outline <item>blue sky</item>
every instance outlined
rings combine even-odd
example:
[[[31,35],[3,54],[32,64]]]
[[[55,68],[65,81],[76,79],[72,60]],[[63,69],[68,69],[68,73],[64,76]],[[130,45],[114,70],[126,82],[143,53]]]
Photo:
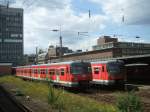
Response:
[[[126,24],[126,21],[128,21],[128,17],[125,17],[125,15],[122,14],[122,17],[120,17],[119,16],[120,21],[121,22],[117,24],[111,21],[107,23],[105,28],[100,32],[102,33],[98,32],[94,32],[97,34],[100,34],[111,35],[115,34],[119,36],[124,38],[123,40],[126,41],[134,41],[136,36],[137,36],[141,37],[140,41],[143,42],[150,42],[150,26],[149,22],[148,24]],[[105,15],[105,12],[103,12],[101,4],[97,4],[96,2],[92,2],[87,0],[72,0],[73,9],[76,13],[77,14],[82,13],[80,12],[84,13],[88,13],[88,10],[90,10],[91,14],[91,20],[93,15],[102,14],[100,15]],[[130,37],[130,39],[128,40],[126,40],[125,37]],[[124,17],[124,21],[123,23],[122,19],[123,15]]]
[[[24,49],[26,54],[35,53],[35,47],[37,46],[43,49],[47,49],[50,44],[55,46],[60,44],[58,39],[59,35],[59,32],[52,32],[51,29],[59,29],[61,25],[61,31],[63,39],[63,46],[68,46],[74,50],[81,49],[85,50],[87,49],[91,50],[92,46],[96,44],[96,40],[102,35],[117,35],[120,41],[128,41],[137,42],[136,36],[142,37],[138,40],[141,42],[150,42],[150,10],[149,3],[150,5],[150,0],[110,0],[61,0],[63,1],[57,0],[13,0],[16,2],[10,5],[13,7],[19,7],[24,9]],[[84,31],[88,32],[88,36],[78,35],[77,36],[77,32],[82,32]],[[89,8],[91,13],[91,17],[89,20],[88,12]],[[123,15],[125,20],[123,23],[122,20]]]
[[[71,1],[72,7],[72,8],[76,13],[77,15],[82,12],[83,13],[87,13],[88,11],[89,10],[90,10],[92,15],[99,14],[103,14],[103,12],[100,6],[100,5],[97,4],[89,1],[87,0],[73,0]]]

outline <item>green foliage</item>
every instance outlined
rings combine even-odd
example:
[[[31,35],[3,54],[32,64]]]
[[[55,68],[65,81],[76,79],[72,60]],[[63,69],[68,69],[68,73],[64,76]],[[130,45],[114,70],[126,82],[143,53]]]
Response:
[[[127,95],[122,95],[118,97],[117,105],[119,112],[143,112],[143,110],[141,102],[138,96],[137,96],[132,92],[130,93],[125,94]]]
[[[29,95],[31,98],[36,99],[40,99],[40,101],[44,102],[48,102],[50,105],[46,108],[51,108],[55,110],[55,109],[59,111],[60,112],[117,112],[117,109],[113,106],[108,104],[104,104],[96,101],[92,99],[86,97],[80,96],[79,95],[58,89],[56,89],[50,86],[47,86],[47,83],[42,83],[33,81],[23,81],[22,79],[11,76],[7,76],[5,77],[1,77],[0,79],[0,83],[4,83],[9,84],[14,87],[19,89],[25,95]]]
[[[55,108],[59,109],[59,111],[62,111],[63,107],[64,109],[63,103],[60,98],[62,93],[62,91],[58,92],[56,92],[54,88],[49,84],[49,88],[48,97],[48,103],[50,104]]]

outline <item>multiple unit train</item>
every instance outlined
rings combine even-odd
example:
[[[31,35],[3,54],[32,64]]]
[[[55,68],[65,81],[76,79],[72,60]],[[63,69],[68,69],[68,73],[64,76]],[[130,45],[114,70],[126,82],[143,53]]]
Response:
[[[55,85],[60,85],[68,87],[77,87],[82,85],[86,85],[90,83],[88,82],[92,80],[91,69],[91,64],[87,62],[75,62],[71,61],[73,62],[65,62],[49,64],[37,65],[26,66],[16,67],[16,74],[17,76],[29,79],[44,80],[50,81]]]
[[[103,61],[95,62],[91,62],[92,72],[92,83],[97,84],[107,85],[122,84],[124,83],[125,77],[126,76],[125,71],[124,62],[119,60],[113,60],[111,61]]]
[[[68,87],[79,87],[82,85],[89,85],[89,83],[99,84],[108,85],[112,85],[118,83],[123,83],[125,75],[124,64],[122,61],[115,60],[111,61],[107,61],[91,62],[92,63],[79,61],[64,62],[47,64],[37,65],[24,66],[16,67],[16,76],[28,79],[51,81],[53,85],[60,85]]]

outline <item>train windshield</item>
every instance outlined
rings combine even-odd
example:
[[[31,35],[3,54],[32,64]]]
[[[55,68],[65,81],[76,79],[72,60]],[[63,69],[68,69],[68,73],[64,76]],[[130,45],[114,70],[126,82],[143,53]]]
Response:
[[[80,62],[82,63],[79,62],[77,63],[72,63],[71,66],[71,72],[73,75],[84,74],[90,74],[91,72],[91,64],[90,63]]]
[[[119,62],[115,61],[116,62],[111,62],[107,63],[107,71],[112,74],[117,74],[123,72],[124,68],[123,70],[124,66],[124,63],[123,62]]]

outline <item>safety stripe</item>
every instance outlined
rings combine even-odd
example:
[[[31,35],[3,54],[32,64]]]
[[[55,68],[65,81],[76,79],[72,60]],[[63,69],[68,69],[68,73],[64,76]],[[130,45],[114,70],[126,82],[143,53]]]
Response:
[[[55,83],[60,83],[72,85],[76,85],[80,83],[77,82],[73,82],[67,81],[62,81],[58,80],[60,81],[56,80],[50,80]],[[41,80],[46,80],[46,78],[38,78],[26,76],[20,76],[22,77],[34,79]]]
[[[116,81],[114,80],[104,80],[98,79],[94,79],[91,81],[101,82],[110,83],[114,83]]]
[[[62,81],[52,80],[53,82],[60,83],[73,85],[78,84],[78,82],[74,82],[66,81]]]

